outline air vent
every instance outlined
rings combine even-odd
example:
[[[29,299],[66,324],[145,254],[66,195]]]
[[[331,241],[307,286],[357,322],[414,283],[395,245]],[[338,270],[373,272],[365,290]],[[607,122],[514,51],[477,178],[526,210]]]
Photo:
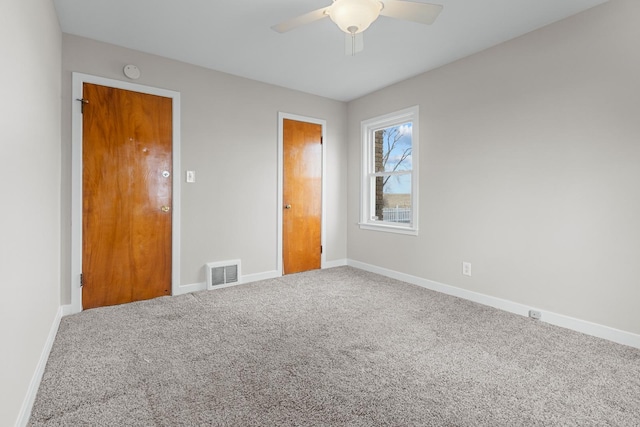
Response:
[[[214,262],[206,264],[207,285],[207,289],[214,289],[221,286],[229,284],[240,283],[241,270],[240,265],[240,260],[231,260],[233,261]]]

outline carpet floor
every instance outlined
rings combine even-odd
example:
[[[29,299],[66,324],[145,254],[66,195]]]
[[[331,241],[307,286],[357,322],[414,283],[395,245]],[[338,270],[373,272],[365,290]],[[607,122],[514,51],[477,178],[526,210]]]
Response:
[[[29,426],[640,426],[640,350],[620,345],[348,267],[303,273],[234,287],[89,310],[63,318],[33,408]]]

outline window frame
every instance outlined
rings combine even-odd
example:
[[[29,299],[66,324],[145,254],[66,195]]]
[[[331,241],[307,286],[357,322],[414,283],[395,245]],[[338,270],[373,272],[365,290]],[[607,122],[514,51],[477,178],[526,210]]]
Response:
[[[418,216],[419,128],[419,108],[418,105],[369,119],[361,121],[361,178],[360,201],[360,219],[359,223],[360,229],[414,235],[418,235]],[[375,172],[375,135],[376,131],[403,124],[412,122],[411,179],[411,191],[410,195],[411,205],[411,221],[408,225],[372,219],[375,214],[375,194],[374,177],[381,176],[399,174],[395,172]],[[407,174],[403,170],[400,174]]]

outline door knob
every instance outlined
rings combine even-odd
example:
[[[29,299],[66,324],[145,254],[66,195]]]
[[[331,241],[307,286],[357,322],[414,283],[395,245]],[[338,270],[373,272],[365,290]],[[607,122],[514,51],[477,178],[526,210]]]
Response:
[[[161,208],[162,212],[168,212],[170,211],[170,207],[168,206],[162,206]]]
[[[288,205],[285,205],[285,209],[291,209],[291,205],[290,204],[286,204]]]

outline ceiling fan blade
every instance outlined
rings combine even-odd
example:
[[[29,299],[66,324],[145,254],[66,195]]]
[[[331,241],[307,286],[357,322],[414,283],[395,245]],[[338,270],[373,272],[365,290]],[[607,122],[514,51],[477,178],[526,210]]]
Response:
[[[329,8],[327,7],[318,9],[300,16],[291,19],[271,27],[275,31],[281,33],[287,32],[294,29],[299,27],[319,20],[328,16],[325,12]]]
[[[351,56],[355,56],[356,53],[363,51],[364,47],[363,37],[363,33],[359,33],[355,34],[345,34],[345,55]]]
[[[383,0],[384,7],[380,13],[380,15],[400,19],[412,21],[425,24],[432,24],[443,9],[442,5],[423,3],[401,0]]]

